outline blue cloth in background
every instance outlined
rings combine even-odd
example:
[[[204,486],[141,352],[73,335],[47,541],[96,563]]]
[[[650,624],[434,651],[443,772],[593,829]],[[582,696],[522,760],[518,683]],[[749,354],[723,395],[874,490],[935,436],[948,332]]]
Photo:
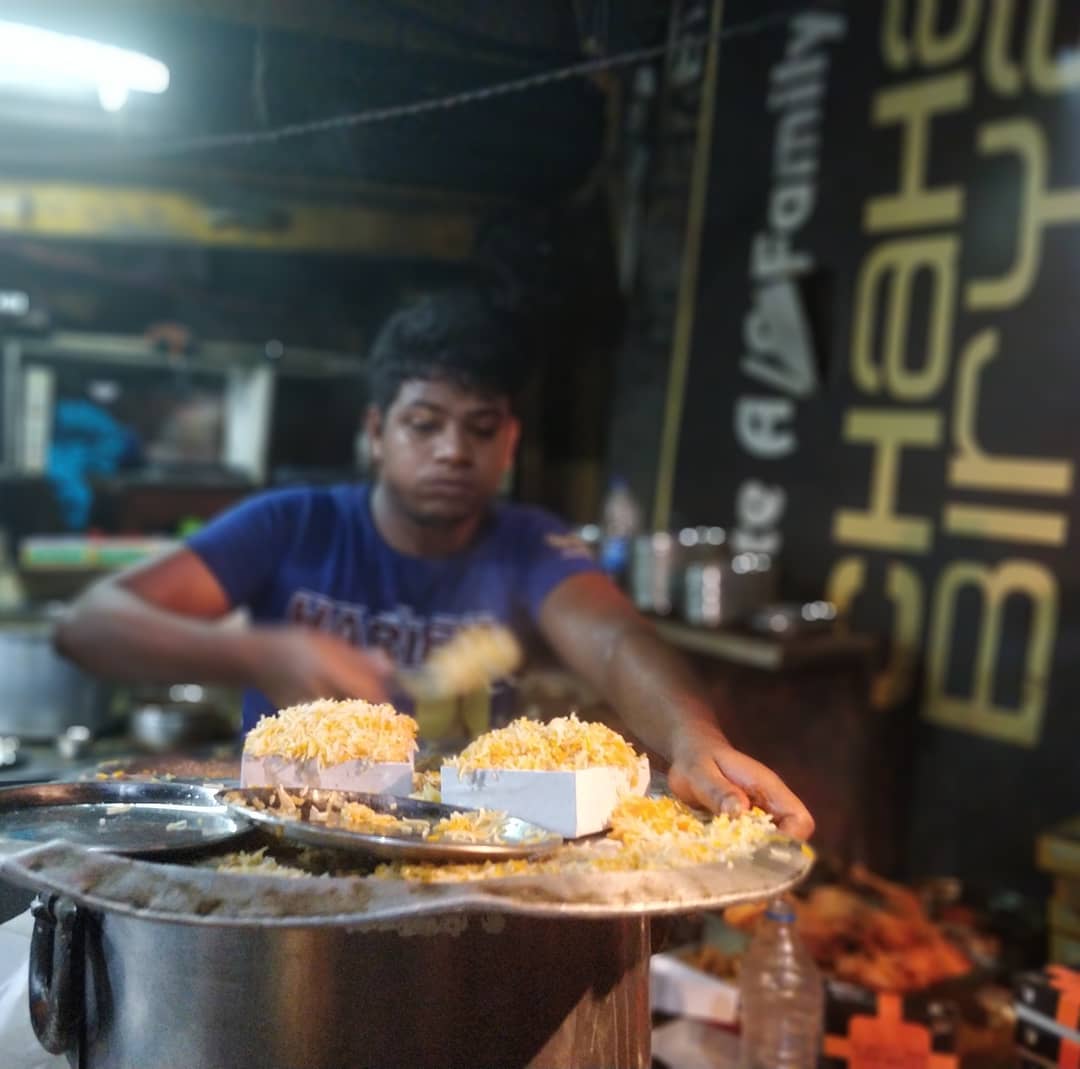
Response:
[[[137,460],[141,450],[138,436],[130,429],[116,421],[109,412],[92,402],[81,400],[61,400],[55,405],[53,434],[48,461],[48,474],[55,486],[63,518],[71,530],[84,530],[89,521],[93,499],[90,476],[111,474]]]

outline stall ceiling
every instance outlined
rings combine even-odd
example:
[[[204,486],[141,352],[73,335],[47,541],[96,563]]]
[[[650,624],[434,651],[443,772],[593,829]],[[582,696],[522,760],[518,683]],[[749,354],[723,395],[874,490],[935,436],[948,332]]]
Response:
[[[379,186],[496,197],[561,199],[580,186],[600,161],[604,142],[605,96],[597,83],[579,77],[511,96],[385,124],[347,128],[266,144],[193,152],[173,151],[187,139],[238,131],[261,131],[338,114],[444,96],[555,68],[581,58],[590,38],[608,50],[637,44],[663,31],[662,5],[652,0],[623,4],[563,0],[522,4],[442,4],[413,2],[257,0],[49,0],[3,0],[1,15],[150,52],[170,65],[172,84],[165,96],[136,99],[114,117],[89,104],[84,109],[0,98],[0,161],[8,174],[106,180],[177,181],[199,186],[230,181],[261,186],[280,183],[366,195]]]
[[[608,54],[664,39],[668,5],[657,0],[543,0],[511,4],[409,0],[42,0],[0,0],[0,17],[148,52],[171,68],[171,88],[159,98],[134,96],[120,112],[108,115],[97,103],[0,94],[0,287],[27,289],[44,308],[51,326],[83,331],[140,332],[150,322],[176,319],[203,337],[277,337],[306,344],[360,349],[373,324],[409,290],[474,273],[486,278],[511,262],[528,262],[550,231],[550,220],[601,172],[613,99],[601,81],[573,78],[515,95],[400,120],[212,150],[190,148],[191,140],[237,132],[257,133],[356,111],[435,98],[551,70],[594,54]]]

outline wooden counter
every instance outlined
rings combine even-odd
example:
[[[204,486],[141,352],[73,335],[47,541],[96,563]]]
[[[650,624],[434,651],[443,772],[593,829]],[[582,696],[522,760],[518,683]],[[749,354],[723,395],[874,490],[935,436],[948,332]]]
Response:
[[[832,661],[872,657],[877,645],[876,640],[868,636],[835,632],[812,634],[782,638],[732,630],[706,629],[666,620],[657,620],[656,625],[659,634],[670,644],[686,652],[705,656],[736,665],[774,671],[782,671]]]

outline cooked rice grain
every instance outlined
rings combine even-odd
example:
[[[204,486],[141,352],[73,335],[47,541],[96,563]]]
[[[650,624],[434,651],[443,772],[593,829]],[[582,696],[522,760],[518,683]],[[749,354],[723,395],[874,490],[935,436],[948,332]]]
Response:
[[[272,716],[262,717],[245,739],[245,753],[254,757],[278,756],[297,761],[316,760],[321,768],[359,759],[379,763],[411,761],[416,748],[417,722],[411,717],[398,713],[388,704],[375,705],[361,700],[321,700],[287,708]]]

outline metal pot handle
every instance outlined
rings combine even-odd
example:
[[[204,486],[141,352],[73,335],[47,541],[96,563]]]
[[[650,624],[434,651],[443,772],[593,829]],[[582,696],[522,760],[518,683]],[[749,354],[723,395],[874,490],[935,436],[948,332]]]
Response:
[[[53,894],[47,898],[37,897],[30,908],[35,920],[30,949],[29,970],[29,1006],[32,1025],[38,1040],[50,1054],[64,1055],[75,1046],[79,1013],[78,968],[76,939],[79,930],[80,910],[73,900]]]

